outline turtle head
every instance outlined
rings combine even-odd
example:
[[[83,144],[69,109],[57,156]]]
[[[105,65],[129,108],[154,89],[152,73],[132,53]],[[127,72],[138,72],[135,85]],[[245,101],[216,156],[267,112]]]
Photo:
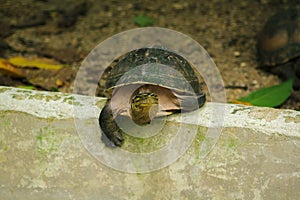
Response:
[[[150,123],[150,121],[154,118],[158,111],[158,96],[153,93],[145,92],[143,93],[139,93],[134,96],[133,97],[131,101],[131,115],[132,119],[136,124],[143,125]]]

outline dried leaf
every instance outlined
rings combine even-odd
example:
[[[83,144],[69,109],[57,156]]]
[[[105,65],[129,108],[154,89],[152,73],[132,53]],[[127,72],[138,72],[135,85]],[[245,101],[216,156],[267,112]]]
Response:
[[[54,61],[50,59],[42,58],[38,58],[30,59],[17,56],[19,57],[13,57],[8,60],[8,61],[14,65],[21,67],[35,67],[40,69],[57,70],[62,68],[64,66],[60,64],[58,64]]]
[[[25,77],[25,76],[22,70],[17,68],[17,67],[12,64],[6,60],[1,58],[0,59],[0,72],[4,74],[8,75],[12,77],[21,78]]]
[[[56,85],[59,87],[63,86],[64,82],[60,79],[57,79],[56,81]]]
[[[252,106],[252,104],[248,102],[244,102],[236,100],[234,100],[230,103],[237,104],[239,104],[248,106]]]

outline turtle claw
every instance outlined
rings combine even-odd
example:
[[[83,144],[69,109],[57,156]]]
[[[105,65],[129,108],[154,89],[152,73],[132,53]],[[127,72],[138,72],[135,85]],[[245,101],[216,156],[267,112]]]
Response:
[[[114,137],[112,140],[115,145],[120,147],[120,145],[121,147],[124,141],[124,139],[121,133],[119,132],[118,132],[114,134],[113,133]]]
[[[122,145],[124,142],[124,140],[121,134],[116,135],[114,134],[109,134],[109,137],[106,133],[102,132],[102,136],[101,139],[107,147],[111,147],[113,148],[122,146]]]

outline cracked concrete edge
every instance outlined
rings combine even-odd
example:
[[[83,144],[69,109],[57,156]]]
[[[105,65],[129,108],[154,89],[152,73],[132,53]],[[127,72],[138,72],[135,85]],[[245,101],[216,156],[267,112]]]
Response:
[[[176,121],[186,123],[195,123],[195,118],[202,119],[196,122],[198,125],[206,127],[211,127],[217,124],[217,126],[228,127],[236,127],[247,128],[253,130],[260,131],[266,134],[278,134],[295,137],[300,137],[300,111],[286,110],[230,104],[226,104],[207,102],[203,107],[196,111],[191,113],[185,113],[182,115],[173,115],[168,117],[168,121]],[[14,111],[27,113],[42,118],[53,118],[57,119],[76,118],[85,119],[98,117],[101,108],[104,104],[106,100],[105,98],[90,96],[86,96],[74,94],[69,94],[57,92],[51,92],[27,90],[17,88],[0,86],[0,111]],[[214,121],[218,121],[218,123],[211,123]]]

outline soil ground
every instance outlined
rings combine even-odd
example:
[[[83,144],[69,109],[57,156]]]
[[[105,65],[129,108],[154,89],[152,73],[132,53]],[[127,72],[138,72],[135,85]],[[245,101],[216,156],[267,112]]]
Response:
[[[0,40],[0,57],[7,58],[18,55],[27,56],[46,56],[70,65],[73,71],[60,72],[69,77],[66,84],[57,89],[64,92],[72,92],[72,81],[74,77],[67,73],[75,72],[86,55],[97,45],[102,41],[120,32],[139,27],[134,22],[134,18],[142,13],[154,18],[153,26],[169,28],[189,35],[206,49],[218,67],[226,86],[240,86],[245,88],[226,89],[227,99],[229,101],[246,95],[251,92],[263,87],[271,86],[282,82],[279,78],[258,68],[256,49],[256,37],[269,17],[278,10],[298,6],[295,0],[237,0],[223,1],[219,0],[205,1],[188,0],[184,1],[158,0],[146,1],[142,0],[134,1],[108,1],[88,0],[84,1],[72,0],[61,1],[57,0],[24,0],[20,1],[2,0],[0,4],[0,25],[1,29]],[[300,109],[299,100],[293,95],[281,108]],[[16,80],[1,74],[1,84],[15,86],[20,84],[20,80]]]

